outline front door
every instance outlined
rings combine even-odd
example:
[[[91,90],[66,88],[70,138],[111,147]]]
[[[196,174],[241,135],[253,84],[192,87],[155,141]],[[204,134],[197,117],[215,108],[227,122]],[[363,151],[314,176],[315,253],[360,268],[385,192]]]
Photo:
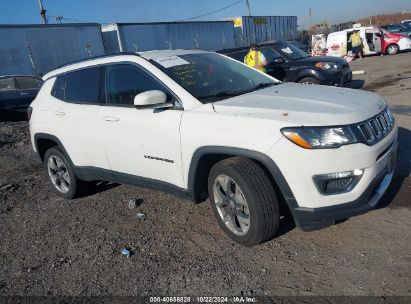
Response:
[[[272,48],[267,46],[268,47],[260,47],[259,49],[264,55],[267,61],[266,72],[271,76],[281,81],[285,81],[287,77],[287,73],[289,69],[289,64],[285,62],[285,60],[278,62],[278,58],[279,59],[283,58],[279,53]]]
[[[147,108],[137,109],[134,105],[134,98],[137,94],[151,90],[160,90],[166,93],[168,97],[168,102],[178,103],[177,98],[157,79],[150,73],[138,65],[130,63],[120,63],[106,66],[106,106],[100,108],[99,121],[104,139],[105,150],[114,175],[119,181],[134,183],[144,181],[149,184],[152,180],[157,180],[183,187],[180,146],[180,122],[184,111],[177,109],[160,110],[153,108]]]

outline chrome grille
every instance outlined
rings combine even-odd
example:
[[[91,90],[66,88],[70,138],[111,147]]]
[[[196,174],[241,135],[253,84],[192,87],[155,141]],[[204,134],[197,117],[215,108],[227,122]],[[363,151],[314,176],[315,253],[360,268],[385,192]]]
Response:
[[[364,138],[368,144],[373,144],[384,138],[393,128],[395,124],[394,118],[387,107],[384,111],[368,120],[357,125],[358,129],[359,129],[361,134]]]

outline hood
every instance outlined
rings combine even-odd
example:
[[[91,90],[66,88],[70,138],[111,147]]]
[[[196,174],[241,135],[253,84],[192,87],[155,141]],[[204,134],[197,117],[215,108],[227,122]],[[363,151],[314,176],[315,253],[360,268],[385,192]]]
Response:
[[[385,105],[383,99],[377,94],[365,91],[317,85],[311,85],[292,83],[283,83],[278,85],[257,91],[238,96],[214,103],[214,108],[217,113],[222,113],[230,115],[236,115],[266,119],[282,120],[282,121],[299,125],[321,126],[330,125],[342,125],[356,123],[363,121],[381,112]]]

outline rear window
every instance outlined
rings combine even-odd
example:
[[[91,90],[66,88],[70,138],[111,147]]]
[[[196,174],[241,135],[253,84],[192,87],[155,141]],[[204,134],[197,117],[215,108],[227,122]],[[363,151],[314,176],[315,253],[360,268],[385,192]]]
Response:
[[[61,100],[64,100],[64,96],[65,80],[65,74],[62,75],[58,76],[57,76],[53,87],[51,95]]]
[[[96,67],[68,73],[66,75],[66,82],[64,96],[64,101],[95,103],[99,103],[100,97],[100,82],[101,78],[100,73],[100,68]]]
[[[0,91],[6,91],[15,90],[15,88],[14,83],[12,78],[2,78],[4,79],[0,79]]]
[[[57,76],[52,92],[52,96],[68,102],[83,103],[89,103],[93,104],[101,102],[100,94],[101,90],[101,67],[95,67],[72,72]]]
[[[41,80],[29,77],[16,77],[16,80],[19,88],[23,90],[28,89],[38,89],[41,87],[42,83],[42,81]]]

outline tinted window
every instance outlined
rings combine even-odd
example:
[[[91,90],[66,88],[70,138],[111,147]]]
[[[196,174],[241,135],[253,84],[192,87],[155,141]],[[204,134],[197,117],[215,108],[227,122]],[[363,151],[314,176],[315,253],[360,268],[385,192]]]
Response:
[[[42,81],[41,80],[29,77],[16,77],[16,80],[19,88],[23,90],[28,89],[37,89],[41,87],[42,83]]]
[[[57,75],[52,91],[52,96],[61,100],[64,100],[64,96],[65,80],[65,74],[62,75],[58,76]]]
[[[91,68],[72,72],[67,73],[65,78],[64,100],[67,101],[75,102],[96,103],[100,103],[100,80],[101,76],[100,72],[101,68],[100,67]]]
[[[276,58],[282,57],[278,52],[273,49],[269,47],[262,47],[258,49],[264,54],[268,63],[272,63]]]
[[[143,70],[133,66],[124,64],[125,65],[115,65],[106,67],[107,83],[107,89],[108,103],[120,105],[134,105],[134,97],[143,92],[153,90],[158,90],[165,91],[163,86],[157,81]]]
[[[12,78],[2,78],[4,79],[0,79],[0,91],[7,91],[14,90],[15,88],[14,83]]]
[[[238,61],[243,62],[244,62],[244,59],[248,52],[248,50],[244,51],[235,52],[226,54],[224,54]]]

